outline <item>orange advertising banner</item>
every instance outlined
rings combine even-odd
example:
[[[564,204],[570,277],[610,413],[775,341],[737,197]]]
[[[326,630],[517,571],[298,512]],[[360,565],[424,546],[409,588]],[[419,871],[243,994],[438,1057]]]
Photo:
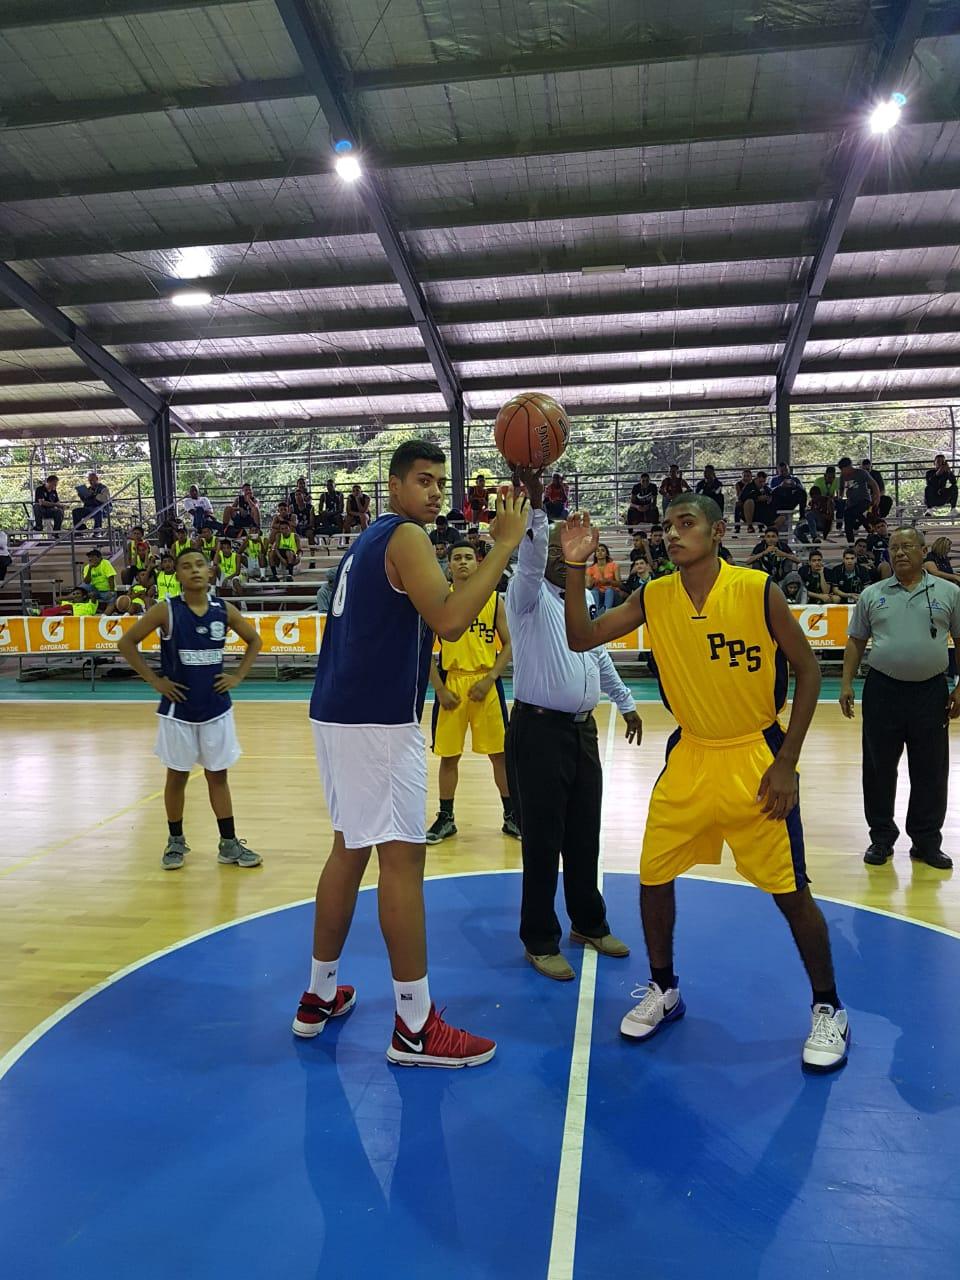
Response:
[[[120,636],[134,624],[135,618],[99,615],[92,617],[0,617],[0,657],[68,653],[113,652]],[[245,617],[258,631],[263,642],[262,653],[266,655],[316,655],[319,651],[326,617],[313,613],[245,613]],[[841,649],[845,646],[850,607],[845,605],[791,606],[812,648]],[[605,645],[611,653],[637,652],[646,648],[646,638],[641,629]],[[245,647],[236,634],[229,631],[224,652],[229,655],[241,654]],[[155,632],[140,646],[144,651],[155,652],[159,647],[159,636]]]

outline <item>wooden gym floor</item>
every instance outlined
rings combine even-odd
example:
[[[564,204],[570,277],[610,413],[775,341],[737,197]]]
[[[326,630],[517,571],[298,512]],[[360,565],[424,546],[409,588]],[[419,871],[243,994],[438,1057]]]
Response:
[[[265,857],[263,869],[244,871],[216,864],[216,829],[200,772],[189,785],[185,830],[193,850],[182,873],[164,873],[158,865],[166,831],[162,802],[163,770],[152,754],[154,716],[143,703],[39,703],[0,706],[0,776],[4,837],[0,851],[0,1055],[64,1003],[137,959],[225,921],[311,896],[332,836],[316,775],[305,705],[263,702],[237,703],[238,730],[246,753],[231,774],[238,832]],[[865,843],[859,784],[859,724],[844,722],[835,703],[820,705],[803,757],[802,805],[809,867],[815,893],[881,909],[960,933],[960,878],[910,864],[904,835],[893,866],[868,872],[860,860]],[[674,722],[660,706],[641,704],[645,739],[640,749],[627,744],[617,731],[605,780],[605,865],[614,871],[636,869],[649,792],[661,768],[666,737]],[[500,834],[500,810],[486,759],[467,755],[463,759],[456,812],[460,835],[428,853],[428,875],[517,867],[520,845]],[[957,856],[951,837],[960,811],[960,796],[954,787],[944,847]],[[598,713],[602,749],[611,712],[604,703]],[[309,937],[289,939],[302,953],[305,976],[309,957]],[[722,867],[704,876],[736,877],[728,854]],[[430,814],[436,804],[436,762],[431,759]],[[646,975],[641,955],[631,962],[642,980]],[[901,825],[905,799],[905,778],[897,813]]]

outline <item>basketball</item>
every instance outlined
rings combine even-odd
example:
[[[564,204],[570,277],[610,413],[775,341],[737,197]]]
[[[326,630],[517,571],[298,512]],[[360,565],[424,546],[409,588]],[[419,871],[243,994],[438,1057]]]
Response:
[[[543,393],[525,392],[515,397],[502,406],[497,416],[494,429],[495,443],[500,453],[511,466],[544,466],[554,463],[563,453],[568,443],[569,420],[565,410],[555,399]]]

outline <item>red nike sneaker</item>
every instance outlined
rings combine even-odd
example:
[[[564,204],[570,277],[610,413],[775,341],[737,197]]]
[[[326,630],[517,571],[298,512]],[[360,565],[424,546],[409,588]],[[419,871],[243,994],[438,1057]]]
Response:
[[[298,1037],[311,1038],[321,1033],[329,1019],[339,1017],[349,1012],[356,1003],[356,991],[352,986],[342,985],[337,987],[333,1001],[322,1001],[315,993],[303,992],[296,1016],[292,1024],[292,1030]]]
[[[479,1065],[488,1062],[496,1053],[496,1042],[473,1035],[466,1031],[452,1027],[443,1020],[443,1010],[438,1013],[432,1004],[427,1021],[419,1032],[412,1032],[397,1014],[393,1037],[386,1054],[388,1060],[396,1065],[454,1068]]]

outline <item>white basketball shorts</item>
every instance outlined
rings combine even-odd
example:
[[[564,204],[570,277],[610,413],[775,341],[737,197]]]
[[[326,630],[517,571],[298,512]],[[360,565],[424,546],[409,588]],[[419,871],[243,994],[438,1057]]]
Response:
[[[213,720],[200,723],[184,721],[167,716],[159,716],[155,753],[167,768],[187,773],[198,764],[207,770],[218,771],[230,768],[242,755],[235,727],[232,707],[223,715]]]
[[[317,760],[325,797],[334,830],[342,833],[347,848],[360,849],[394,840],[420,844],[425,843],[427,776],[425,744],[419,725],[344,725],[312,721]]]

